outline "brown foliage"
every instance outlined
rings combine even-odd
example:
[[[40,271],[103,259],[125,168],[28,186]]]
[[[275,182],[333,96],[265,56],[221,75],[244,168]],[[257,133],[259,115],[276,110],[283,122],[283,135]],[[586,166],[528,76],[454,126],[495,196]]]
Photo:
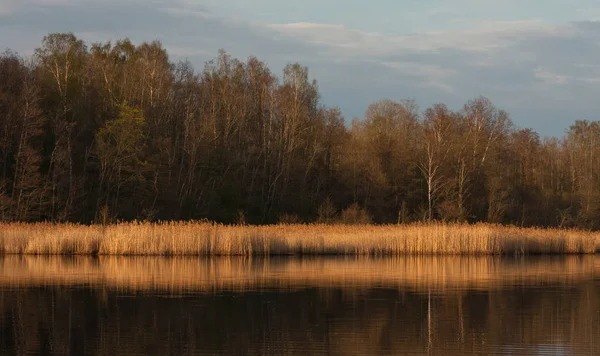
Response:
[[[306,67],[294,62],[285,67],[279,80],[256,56],[240,62],[222,50],[197,73],[188,62],[172,63],[166,50],[159,41],[136,44],[127,39],[88,46],[72,33],[56,33],[45,36],[31,64],[11,52],[0,55],[0,219],[7,221],[66,221],[88,223],[92,221],[208,219],[225,223],[317,222],[322,223],[394,223],[421,220],[432,221],[489,222],[527,226],[552,226],[600,229],[600,123],[577,120],[562,139],[540,139],[533,130],[513,127],[508,115],[485,97],[475,97],[457,111],[438,103],[420,112],[414,101],[380,100],[368,106],[364,119],[356,118],[347,126],[340,109],[322,104],[317,84]]]

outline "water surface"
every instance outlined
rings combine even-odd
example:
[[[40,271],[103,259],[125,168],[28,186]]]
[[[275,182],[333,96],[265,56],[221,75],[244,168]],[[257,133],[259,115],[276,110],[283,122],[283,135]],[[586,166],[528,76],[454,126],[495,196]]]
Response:
[[[299,354],[351,355],[422,354],[451,355],[473,354],[538,355],[600,355],[600,259],[595,256],[519,258],[466,257],[320,258],[230,258],[208,259],[194,258],[60,257],[0,256],[0,354],[93,355],[184,355],[208,354],[227,355],[292,355]]]

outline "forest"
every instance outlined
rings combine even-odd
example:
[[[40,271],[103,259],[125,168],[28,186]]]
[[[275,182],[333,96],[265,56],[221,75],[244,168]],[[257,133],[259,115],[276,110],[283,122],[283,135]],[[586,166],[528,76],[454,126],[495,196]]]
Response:
[[[368,106],[363,119],[346,120],[338,108],[322,104],[318,86],[301,63],[289,63],[278,76],[255,56],[241,62],[222,51],[199,72],[187,61],[173,63],[160,41],[133,44],[129,39],[88,45],[71,33],[53,33],[44,37],[34,55],[28,58],[6,50],[0,57],[0,221],[88,223],[139,220],[206,220],[225,223],[271,224],[276,223],[362,223],[393,224],[419,221],[486,222],[524,226],[600,228],[600,122],[575,121],[562,138],[541,138],[533,130],[519,128],[511,122],[508,114],[485,97],[475,97],[455,112],[442,103],[420,109],[413,100],[381,100]]]

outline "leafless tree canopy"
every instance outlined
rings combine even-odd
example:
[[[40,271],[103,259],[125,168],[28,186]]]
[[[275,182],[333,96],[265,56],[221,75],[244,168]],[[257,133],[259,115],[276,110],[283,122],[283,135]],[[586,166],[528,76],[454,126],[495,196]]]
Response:
[[[380,100],[366,108],[365,118],[346,122],[339,109],[322,105],[316,81],[312,80],[306,67],[296,63],[288,64],[279,78],[255,56],[241,62],[222,51],[198,73],[187,62],[173,63],[159,41],[135,45],[128,40],[88,45],[71,34],[46,35],[31,61],[7,51],[0,56],[0,221],[70,221],[87,223],[139,219],[201,219],[258,224],[279,222],[390,223],[430,220],[513,223],[519,225],[600,228],[600,122],[576,121],[563,138],[541,139],[533,130],[514,127],[507,114],[483,97],[474,98],[456,112],[439,103],[421,111],[413,101]]]

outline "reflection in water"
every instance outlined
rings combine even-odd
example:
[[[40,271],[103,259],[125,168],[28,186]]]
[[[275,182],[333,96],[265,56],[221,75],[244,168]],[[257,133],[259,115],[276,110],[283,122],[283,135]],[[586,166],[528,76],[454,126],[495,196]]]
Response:
[[[92,355],[179,354],[329,354],[338,355],[361,354],[472,354],[600,354],[600,258],[586,257],[527,258],[521,259],[440,257],[430,258],[398,257],[382,259],[345,258],[208,259],[0,257],[0,354],[87,354]]]

